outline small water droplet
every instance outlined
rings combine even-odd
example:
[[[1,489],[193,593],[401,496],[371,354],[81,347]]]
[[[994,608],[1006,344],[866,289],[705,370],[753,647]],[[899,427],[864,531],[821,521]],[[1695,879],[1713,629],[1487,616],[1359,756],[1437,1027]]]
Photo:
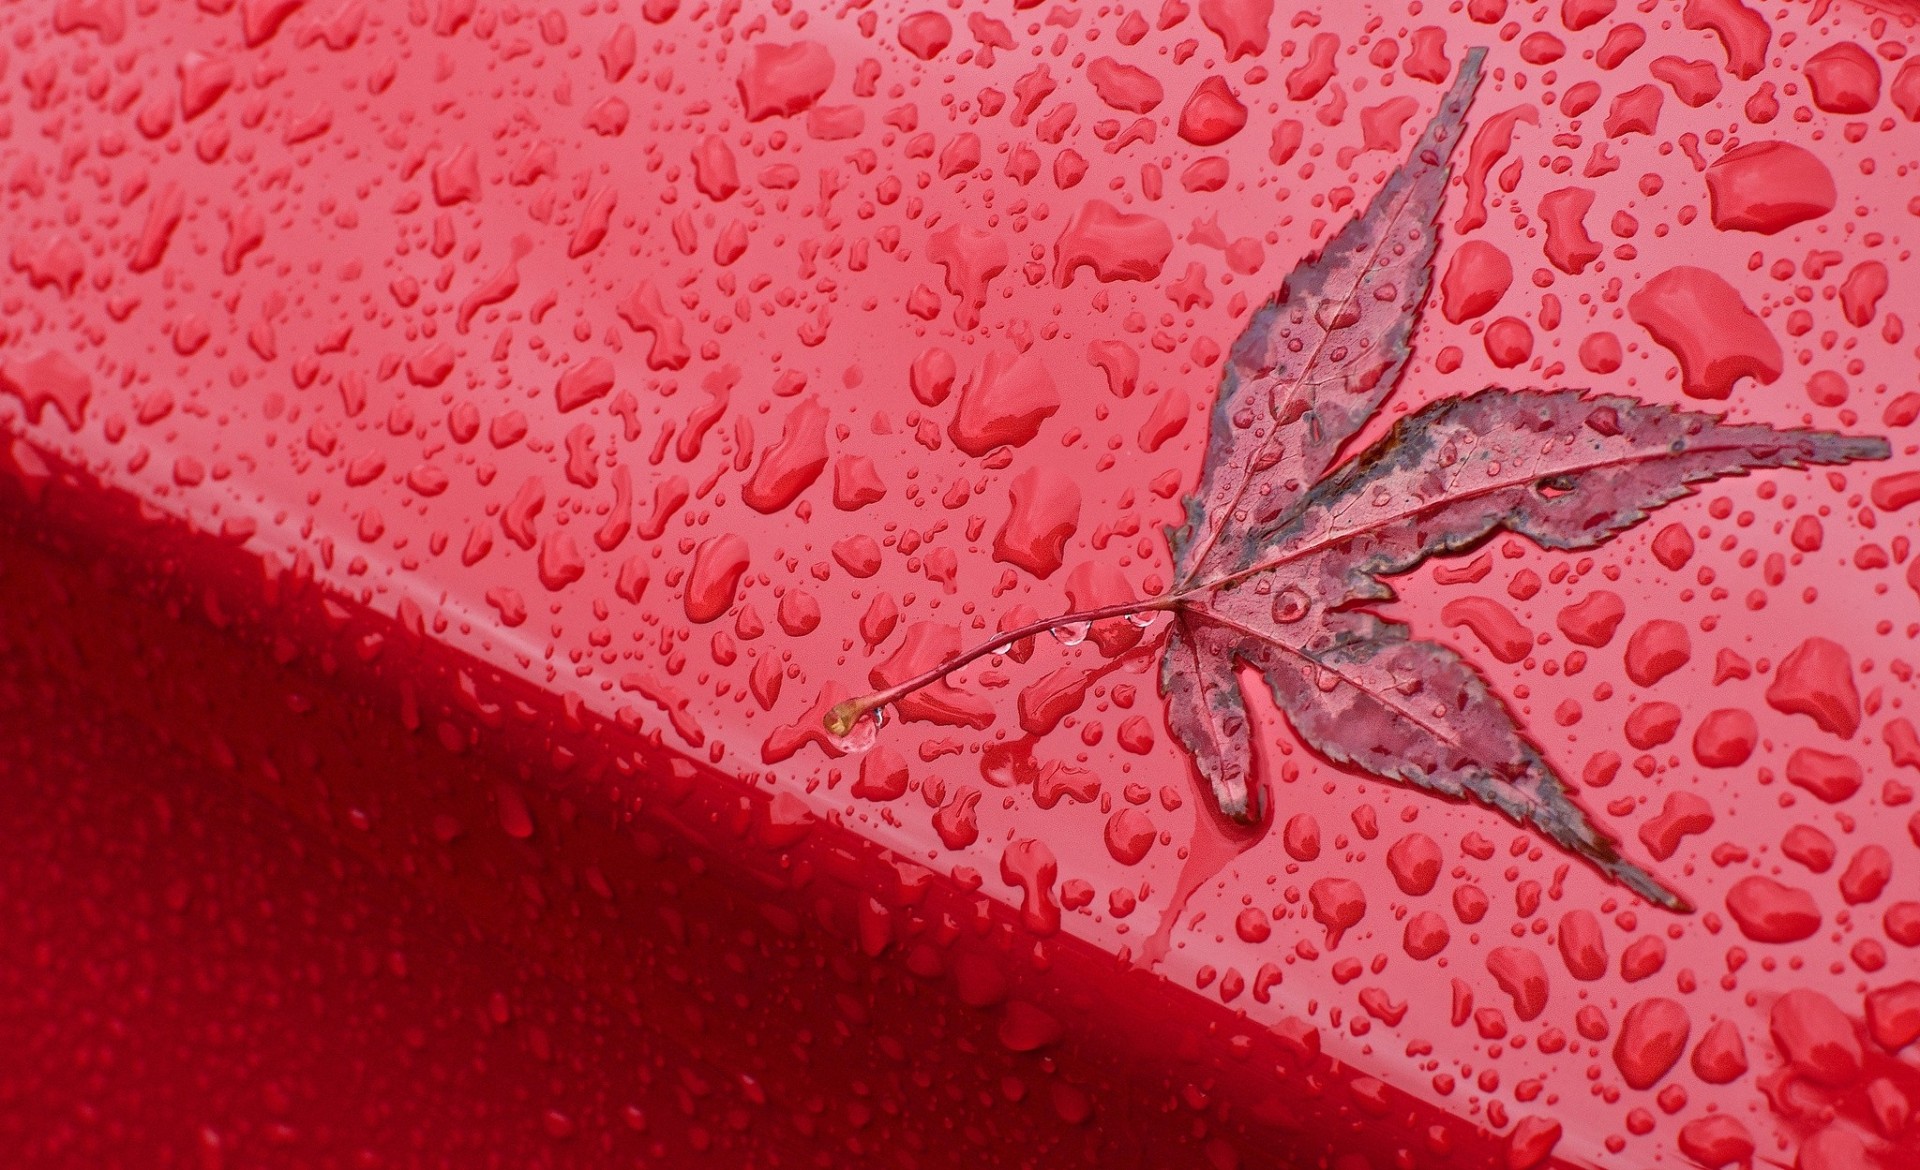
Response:
[[[1050,631],[1053,637],[1063,645],[1071,647],[1079,645],[1087,639],[1090,629],[1090,622],[1072,622],[1056,627]]]
[[[1311,606],[1311,600],[1305,592],[1296,586],[1289,586],[1275,596],[1272,609],[1274,620],[1285,625],[1297,622],[1306,616]]]

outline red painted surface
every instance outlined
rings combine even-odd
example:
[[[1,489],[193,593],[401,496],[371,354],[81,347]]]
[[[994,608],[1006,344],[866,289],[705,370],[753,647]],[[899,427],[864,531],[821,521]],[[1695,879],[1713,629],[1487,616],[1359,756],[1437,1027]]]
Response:
[[[8,1036],[24,1057],[0,1082],[4,1133],[33,1166],[685,1162],[968,1164],[1733,1165],[1747,1154],[1807,1170],[1903,1166],[1916,1156],[1914,698],[1913,347],[1904,318],[1915,30],[1849,6],[1472,2],[1464,6],[872,7],[64,1],[0,16],[0,176],[9,263],[0,276],[8,786]],[[1356,779],[1302,751],[1271,708],[1257,710],[1275,824],[1255,839],[1215,830],[1159,709],[1153,631],[1022,646],[959,677],[852,757],[819,730],[827,705],[1034,616],[1165,586],[1164,526],[1196,475],[1220,355],[1292,265],[1367,201],[1469,44],[1492,49],[1436,261],[1454,308],[1426,314],[1395,410],[1488,384],[1591,385],[1771,423],[1889,436],[1893,462],[1722,482],[1591,554],[1550,554],[1511,539],[1403,581],[1390,613],[1470,656],[1593,810],[1702,909],[1688,918],[1647,907],[1493,814]]]

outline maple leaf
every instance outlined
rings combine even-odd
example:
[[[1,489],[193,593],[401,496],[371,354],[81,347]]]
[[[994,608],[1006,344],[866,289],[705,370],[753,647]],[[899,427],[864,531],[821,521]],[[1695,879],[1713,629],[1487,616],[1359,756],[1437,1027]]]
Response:
[[[1505,530],[1556,550],[1598,546],[1706,480],[1753,470],[1887,458],[1884,439],[1725,422],[1716,416],[1578,390],[1500,389],[1441,399],[1399,419],[1380,439],[1342,463],[1343,448],[1372,420],[1400,380],[1430,284],[1449,169],[1485,54],[1476,48],[1412,151],[1363,212],[1295,270],[1234,343],[1223,371],[1198,488],[1185,502],[1186,524],[1167,533],[1177,581],[1158,597],[1033,622],[1000,635],[1002,645],[1041,631],[1156,610],[1172,613],[1159,677],[1171,732],[1189,752],[1219,814],[1250,825],[1266,822],[1266,789],[1253,777],[1253,730],[1238,680],[1243,666],[1258,671],[1299,739],[1334,763],[1444,797],[1477,801],[1534,830],[1657,905],[1684,912],[1688,902],[1620,854],[1616,840],[1587,817],[1564,782],[1481,675],[1461,655],[1363,607],[1395,596],[1384,579],[1408,572],[1430,557],[1464,551]],[[876,710],[1001,647],[988,645],[950,657],[930,671],[833,708],[827,728],[844,736]]]

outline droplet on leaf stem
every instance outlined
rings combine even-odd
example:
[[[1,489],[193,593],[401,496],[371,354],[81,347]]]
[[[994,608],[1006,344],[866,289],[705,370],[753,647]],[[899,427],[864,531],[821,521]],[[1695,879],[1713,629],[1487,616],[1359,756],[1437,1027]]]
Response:
[[[880,730],[887,720],[886,706],[865,707],[862,700],[850,700],[834,707],[826,719],[828,736],[836,750],[848,754],[858,754],[871,749],[877,742]]]
[[[1087,639],[1090,629],[1090,623],[1082,621],[1066,623],[1055,627],[1049,631],[1053,637],[1063,645],[1070,647],[1079,645]]]

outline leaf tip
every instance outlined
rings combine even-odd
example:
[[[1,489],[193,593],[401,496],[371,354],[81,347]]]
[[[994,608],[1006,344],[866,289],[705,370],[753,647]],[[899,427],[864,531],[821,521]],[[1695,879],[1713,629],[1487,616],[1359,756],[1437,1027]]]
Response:
[[[1484,46],[1474,46],[1467,51],[1453,82],[1436,113],[1423,133],[1419,144],[1409,161],[1409,166],[1418,161],[1426,171],[1443,167],[1463,136],[1460,131],[1482,76],[1487,51]]]
[[[1229,825],[1238,830],[1258,830],[1267,824],[1271,810],[1270,793],[1264,784],[1228,785],[1215,780],[1212,785],[1213,796],[1212,807]]]
[[[1877,461],[1889,459],[1892,453],[1890,443],[1885,437],[1875,436],[1843,436],[1836,445],[1841,461],[1859,461],[1866,460]]]
[[[1471,46],[1465,54],[1449,97],[1449,103],[1466,101],[1471,98],[1481,79],[1484,64],[1488,51],[1487,46]]]
[[[1268,821],[1271,808],[1270,794],[1265,784],[1255,783],[1248,787],[1238,813],[1235,817],[1236,822],[1246,827],[1257,827],[1263,825]]]
[[[1676,914],[1689,915],[1697,912],[1693,902],[1643,869],[1622,857],[1617,851],[1609,850],[1610,856],[1592,858],[1607,876],[1632,890],[1651,903]]]

